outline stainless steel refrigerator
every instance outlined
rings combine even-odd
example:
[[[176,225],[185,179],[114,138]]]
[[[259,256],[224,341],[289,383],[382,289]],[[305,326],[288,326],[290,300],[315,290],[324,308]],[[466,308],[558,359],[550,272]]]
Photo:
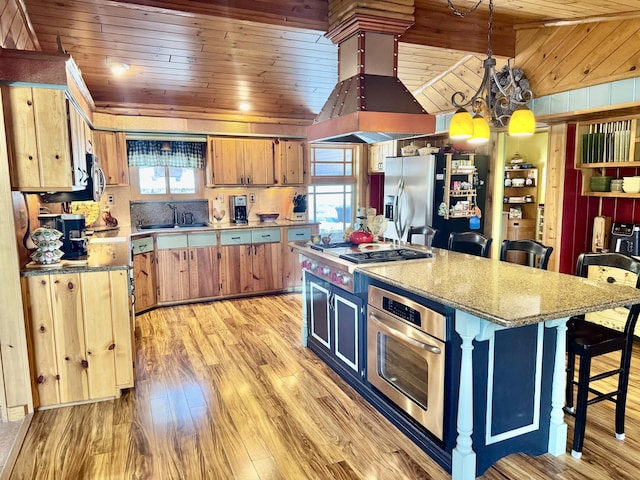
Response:
[[[446,160],[444,153],[426,156],[388,157],[385,164],[384,203],[385,216],[388,222],[385,237],[389,239],[406,241],[406,235],[410,226],[429,225],[438,231],[432,241],[433,247],[446,248],[450,232],[459,232],[471,230],[468,218],[459,219],[446,219],[436,211],[443,201]],[[485,182],[488,170],[488,157],[483,155],[475,155],[475,163],[477,171],[476,203],[485,214],[486,188]],[[484,234],[484,215],[480,220],[480,227],[474,230]]]
[[[395,157],[387,157],[385,165],[384,198],[385,217],[388,221],[385,237],[392,240],[406,241],[406,236],[409,226],[432,225],[434,208],[434,194],[436,163],[435,154],[425,156]]]

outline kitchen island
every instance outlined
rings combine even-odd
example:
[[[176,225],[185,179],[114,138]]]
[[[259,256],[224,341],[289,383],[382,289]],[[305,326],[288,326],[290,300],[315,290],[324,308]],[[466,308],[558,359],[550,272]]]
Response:
[[[354,267],[355,293],[365,296],[370,285],[383,286],[389,290],[438,307],[448,317],[447,360],[444,394],[445,410],[443,441],[436,438],[429,432],[407,419],[368,381],[367,372],[363,372],[361,385],[354,385],[353,376],[346,378],[359,392],[458,480],[473,479],[502,457],[517,452],[538,455],[547,452],[558,456],[566,451],[567,426],[563,418],[565,367],[566,320],[573,315],[612,308],[640,302],[640,292],[630,287],[608,285],[576,277],[438,249],[430,259],[393,262]],[[300,253],[318,258],[330,254],[309,251],[309,246],[298,245]],[[363,314],[359,320],[359,335],[367,338],[367,318]],[[304,285],[312,286],[318,271],[304,273],[313,281]],[[305,309],[314,308],[306,291]],[[309,321],[309,311],[304,311],[305,319]]]

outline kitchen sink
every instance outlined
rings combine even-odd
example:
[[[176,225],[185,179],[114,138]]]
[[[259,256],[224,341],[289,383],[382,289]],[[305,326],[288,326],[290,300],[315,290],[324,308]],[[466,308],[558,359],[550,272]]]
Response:
[[[156,224],[141,225],[137,228],[139,229],[145,230],[160,229],[186,228],[203,227],[207,226],[210,224],[203,222],[195,222],[197,223],[185,224]]]

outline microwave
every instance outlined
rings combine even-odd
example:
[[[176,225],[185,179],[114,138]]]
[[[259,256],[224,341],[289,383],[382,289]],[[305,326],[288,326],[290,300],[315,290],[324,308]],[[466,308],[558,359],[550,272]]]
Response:
[[[86,187],[82,190],[70,192],[61,192],[41,194],[40,198],[43,203],[55,203],[79,201],[92,201],[99,202],[104,194],[106,187],[106,178],[104,173],[100,166],[98,157],[93,154],[89,153],[86,156],[87,171],[89,172]]]

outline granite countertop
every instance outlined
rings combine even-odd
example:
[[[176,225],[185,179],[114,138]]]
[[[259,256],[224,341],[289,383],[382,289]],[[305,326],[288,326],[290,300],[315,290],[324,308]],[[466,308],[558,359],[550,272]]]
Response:
[[[571,275],[548,271],[434,248],[434,256],[430,259],[393,262],[371,266],[360,266],[356,269],[363,274],[409,291],[424,297],[469,313],[505,327],[515,327],[633,304],[640,303],[640,290],[622,285],[612,285]]]
[[[70,260],[65,260],[64,257],[60,263],[56,265],[35,265],[32,263],[28,264],[20,271],[23,277],[42,275],[73,273],[81,273],[125,269],[130,268],[129,264],[130,260],[130,243],[125,235],[117,237],[106,237],[102,238],[98,237],[90,239],[87,250],[88,254],[86,259]]]

